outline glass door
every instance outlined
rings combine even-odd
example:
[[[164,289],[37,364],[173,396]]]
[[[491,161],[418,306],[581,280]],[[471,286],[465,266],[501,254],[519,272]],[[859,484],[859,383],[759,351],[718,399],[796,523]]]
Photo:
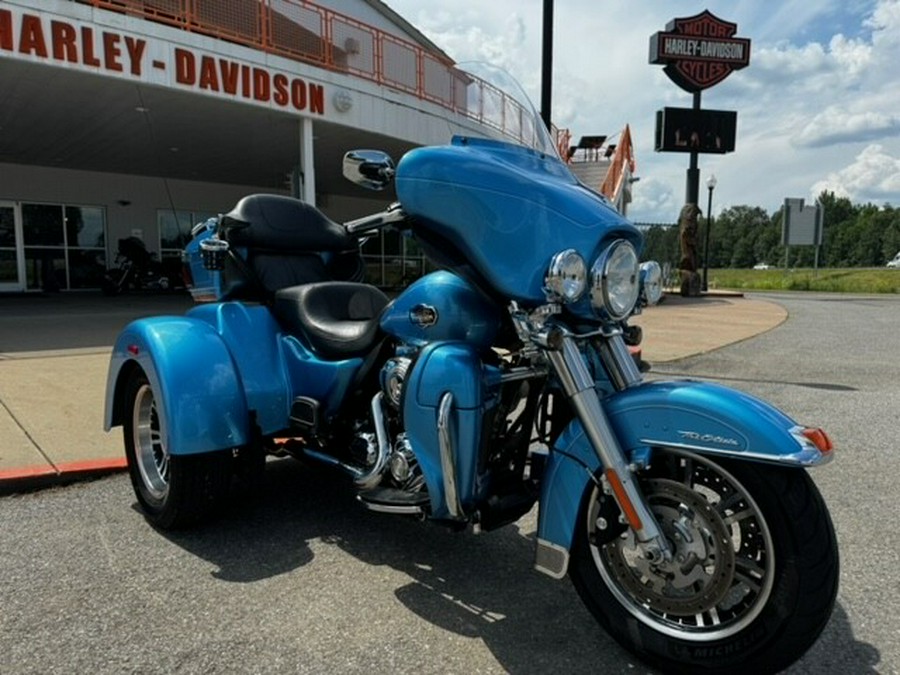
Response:
[[[0,201],[0,292],[24,290],[25,268],[22,241],[22,229],[20,211],[18,205],[13,202]]]

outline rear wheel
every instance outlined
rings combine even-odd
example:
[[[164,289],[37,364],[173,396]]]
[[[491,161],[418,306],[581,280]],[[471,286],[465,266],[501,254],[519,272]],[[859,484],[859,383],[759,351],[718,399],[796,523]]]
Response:
[[[679,450],[657,450],[652,469],[641,480],[643,490],[675,557],[671,561],[656,565],[643,558],[630,530],[616,537],[604,536],[604,515],[610,514],[602,490],[595,488],[586,498],[573,545],[570,575],[578,592],[603,627],[625,647],[666,672],[688,673],[739,672],[775,672],[795,661],[814,643],[830,617],[838,586],[838,553],[832,523],[821,497],[806,471],[710,459]]]
[[[144,373],[138,370],[130,377],[125,390],[126,414],[124,426],[125,449],[132,485],[145,516],[154,525],[162,529],[174,529],[198,523],[214,514],[221,506],[227,494],[231,476],[231,451],[218,451],[209,453],[186,455],[171,455],[162,432],[161,414],[154,391]]]

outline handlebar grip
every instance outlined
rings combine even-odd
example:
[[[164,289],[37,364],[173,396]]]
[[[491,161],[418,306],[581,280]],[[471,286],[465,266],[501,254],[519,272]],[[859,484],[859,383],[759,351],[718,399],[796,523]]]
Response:
[[[368,217],[346,223],[345,227],[348,233],[353,234],[359,234],[374,230],[379,229],[386,224],[380,213],[379,215],[372,217]]]
[[[398,203],[394,203],[385,211],[358,219],[344,223],[344,227],[349,234],[360,234],[380,229],[403,221],[407,217]]]

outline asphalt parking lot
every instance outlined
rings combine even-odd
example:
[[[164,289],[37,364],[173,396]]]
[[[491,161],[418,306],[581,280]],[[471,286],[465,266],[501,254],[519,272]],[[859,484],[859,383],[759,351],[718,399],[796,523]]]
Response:
[[[542,673],[640,673],[651,672],[618,648],[593,622],[566,580],[554,582],[533,570],[534,512],[511,526],[481,536],[361,511],[341,483],[287,459],[270,463],[263,500],[234,509],[222,520],[201,530],[169,535],[152,530],[137,512],[127,477],[121,476],[0,499],[0,652],[3,672],[155,672]],[[900,573],[897,544],[889,529],[897,511],[900,457],[895,449],[894,421],[900,406],[900,330],[900,297],[787,295],[762,297],[786,307],[788,320],[762,335],[709,353],[659,364],[652,376],[709,378],[768,399],[803,423],[823,426],[838,444],[835,462],[811,472],[832,513],[841,551],[841,586],[835,612],[821,639],[789,673],[900,673]],[[30,343],[48,347],[55,338],[33,336]]]

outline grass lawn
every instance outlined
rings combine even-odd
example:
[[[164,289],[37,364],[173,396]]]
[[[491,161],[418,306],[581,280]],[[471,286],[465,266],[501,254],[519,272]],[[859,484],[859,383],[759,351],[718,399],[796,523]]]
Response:
[[[737,269],[709,269],[708,284],[710,289],[771,290],[787,290],[858,293],[900,293],[900,269],[880,268],[852,268],[840,269],[822,268],[815,270],[809,268],[787,270],[775,268],[767,270]]]

